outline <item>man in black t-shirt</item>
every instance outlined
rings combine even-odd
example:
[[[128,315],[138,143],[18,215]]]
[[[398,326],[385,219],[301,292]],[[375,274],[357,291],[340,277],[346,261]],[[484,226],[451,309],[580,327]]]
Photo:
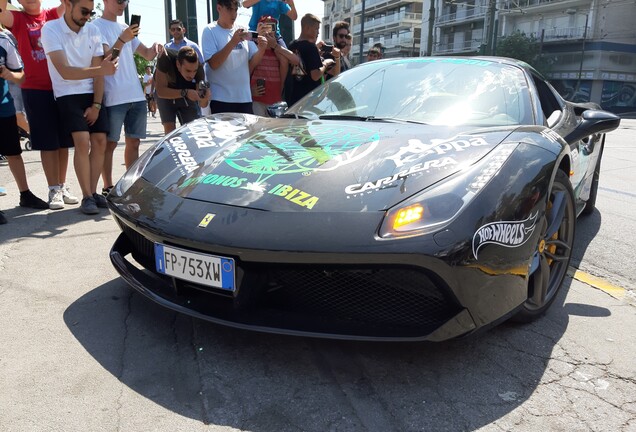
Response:
[[[177,51],[168,49],[158,58],[154,81],[157,97],[157,104],[165,134],[173,131],[176,127],[176,116],[182,125],[199,117],[198,103],[200,107],[205,107],[209,104],[210,94],[210,89],[199,90],[199,85],[205,78],[203,66],[199,61],[196,51],[191,46],[185,46]]]
[[[290,91],[286,98],[288,105],[291,106],[312,90],[320,85],[326,71],[332,69],[336,76],[340,71],[340,53],[338,49],[334,47],[333,59],[322,59],[316,45],[321,23],[320,19],[314,15],[310,14],[306,14],[301,20],[301,33],[299,38],[290,44],[289,49],[299,56],[301,60],[301,65],[291,67],[291,86]]]

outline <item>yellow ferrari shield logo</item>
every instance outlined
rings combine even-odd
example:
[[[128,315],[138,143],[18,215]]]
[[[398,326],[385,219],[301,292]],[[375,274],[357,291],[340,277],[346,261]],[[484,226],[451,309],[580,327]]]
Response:
[[[201,221],[198,226],[199,227],[203,228],[207,228],[207,227],[211,221],[212,221],[215,216],[215,214],[208,213]]]

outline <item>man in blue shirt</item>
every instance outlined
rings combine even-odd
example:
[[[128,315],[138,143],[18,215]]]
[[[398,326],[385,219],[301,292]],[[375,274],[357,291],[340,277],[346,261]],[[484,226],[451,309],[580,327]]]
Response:
[[[0,31],[0,131],[0,154],[5,156],[20,192],[20,206],[38,209],[49,209],[48,203],[36,197],[29,189],[23,160],[21,155],[22,151],[20,145],[16,115],[13,99],[9,90],[9,81],[18,84],[24,81],[23,64],[16,47],[8,36]],[[0,224],[7,223],[4,215],[0,210]]]
[[[201,50],[199,46],[194,42],[190,40],[185,37],[186,30],[181,20],[175,19],[170,22],[169,29],[172,39],[164,47],[177,51],[184,46],[190,46],[194,49],[197,54],[199,58],[199,61],[202,65],[204,62]]]
[[[298,16],[294,3],[294,0],[244,0],[242,6],[246,8],[252,8],[252,15],[249,24],[249,29],[257,32],[259,19],[264,16],[272,16],[278,23],[280,20],[280,16],[284,14],[290,17],[292,21],[296,20]],[[275,29],[277,39],[281,37],[279,29]],[[278,43],[285,48],[287,48],[284,43]]]

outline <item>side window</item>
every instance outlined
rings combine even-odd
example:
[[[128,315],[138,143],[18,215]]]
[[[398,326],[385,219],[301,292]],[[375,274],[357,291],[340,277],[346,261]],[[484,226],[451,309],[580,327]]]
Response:
[[[563,108],[552,90],[544,81],[533,75],[533,80],[538,92],[541,108],[545,117],[548,121],[550,127],[557,123]]]

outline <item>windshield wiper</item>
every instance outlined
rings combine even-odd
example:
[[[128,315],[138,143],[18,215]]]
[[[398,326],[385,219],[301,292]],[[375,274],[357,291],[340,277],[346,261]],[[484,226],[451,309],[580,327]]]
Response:
[[[278,118],[286,118],[303,119],[308,119],[307,117],[300,115],[289,113],[287,113],[282,115]]]
[[[400,123],[424,124],[426,123],[411,120],[407,120],[395,118],[383,117],[368,116],[346,115],[322,115],[318,117],[319,119],[340,120],[349,120],[362,121],[377,122]]]

